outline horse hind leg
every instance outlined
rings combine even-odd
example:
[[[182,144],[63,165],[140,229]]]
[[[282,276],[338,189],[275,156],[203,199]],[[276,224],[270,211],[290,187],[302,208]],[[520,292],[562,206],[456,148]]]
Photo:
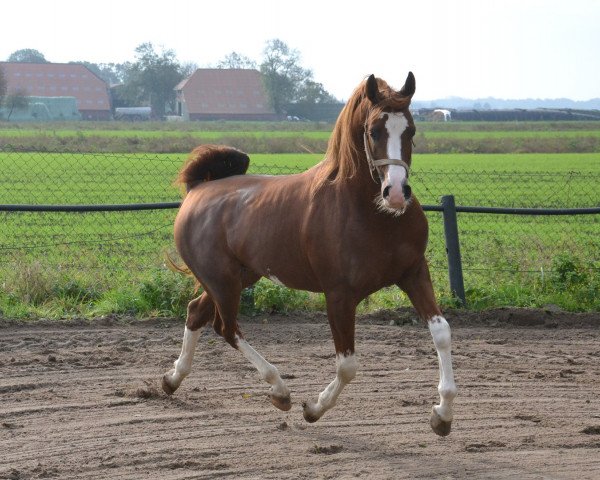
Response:
[[[170,395],[174,393],[180,385],[185,377],[189,375],[191,368],[195,350],[203,326],[215,317],[215,305],[206,292],[203,292],[199,297],[191,301],[188,305],[186,322],[181,353],[179,357],[174,363],[174,368],[164,374],[162,378],[162,388],[164,392]]]
[[[277,368],[269,362],[263,357],[243,338],[239,329],[234,338],[235,346],[242,354],[257,370],[262,379],[271,385],[269,397],[274,406],[283,411],[287,411],[291,409],[291,398],[289,389],[282,379]]]
[[[433,407],[430,423],[432,429],[438,436],[446,436],[450,433],[453,416],[453,402],[457,392],[453,373],[451,353],[451,331],[448,323],[441,313],[436,301],[427,264],[424,259],[414,270],[408,273],[398,285],[406,292],[420,317],[427,322],[437,352],[439,364],[439,377],[438,392],[440,396],[440,404]]]
[[[239,285],[239,282],[228,282],[229,288],[213,289],[212,293],[217,307],[214,324],[215,331],[223,337],[229,344],[240,352],[257,370],[261,378],[271,386],[269,396],[274,406],[284,411],[290,410],[291,406],[290,391],[282,379],[277,368],[260,355],[243,337],[238,325],[237,320],[241,290],[230,285]],[[246,286],[254,283],[260,276],[247,272],[243,272],[241,285]]]

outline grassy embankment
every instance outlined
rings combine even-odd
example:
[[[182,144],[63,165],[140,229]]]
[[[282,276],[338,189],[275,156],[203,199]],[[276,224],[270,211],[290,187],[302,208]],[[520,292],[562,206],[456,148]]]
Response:
[[[199,143],[223,143],[254,153],[321,153],[325,151],[332,126],[325,124],[284,122],[280,123],[238,122],[168,123],[81,122],[76,124],[31,125],[0,125],[0,144],[9,145],[22,150],[55,152],[166,153],[188,152]],[[600,129],[597,122],[527,122],[479,123],[466,122],[462,123],[417,123],[418,132],[415,139],[419,152],[424,153],[579,153],[600,151]]]

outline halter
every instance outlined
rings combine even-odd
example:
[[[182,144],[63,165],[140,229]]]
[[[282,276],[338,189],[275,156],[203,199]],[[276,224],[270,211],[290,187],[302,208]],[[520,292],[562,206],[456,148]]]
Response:
[[[379,177],[381,183],[384,178],[379,168],[386,165],[398,165],[403,167],[406,171],[407,179],[409,175],[409,166],[407,163],[400,159],[387,158],[375,160],[369,142],[367,130],[367,124],[365,121],[364,127],[364,131],[363,136],[366,156],[370,168],[370,172],[371,176],[375,182],[377,182],[373,174],[373,171],[376,171]]]

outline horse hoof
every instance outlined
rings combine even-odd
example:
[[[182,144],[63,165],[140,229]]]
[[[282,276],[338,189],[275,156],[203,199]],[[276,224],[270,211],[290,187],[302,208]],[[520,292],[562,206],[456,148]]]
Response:
[[[304,402],[302,403],[303,411],[303,416],[305,420],[309,423],[313,423],[320,419],[320,415],[317,415],[316,411],[315,413],[314,411],[314,404],[309,404],[308,402]]]
[[[434,409],[431,416],[430,420],[430,424],[433,431],[439,436],[443,437],[449,435],[451,428],[451,421],[444,421]]]
[[[171,395],[177,390],[178,386],[173,386],[170,382],[169,378],[171,378],[175,370],[171,370],[163,375],[161,385],[163,390],[167,395]]]
[[[272,394],[269,395],[271,401],[274,406],[283,411],[288,411],[290,410],[292,405],[290,396],[289,395],[284,397],[276,396]]]

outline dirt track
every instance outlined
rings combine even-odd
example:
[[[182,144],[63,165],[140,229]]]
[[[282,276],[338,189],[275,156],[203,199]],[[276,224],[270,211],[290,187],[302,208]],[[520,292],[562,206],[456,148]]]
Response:
[[[172,398],[159,391],[159,379],[180,352],[183,323],[165,320],[132,323],[108,321],[68,326],[57,324],[16,325],[0,321],[0,478],[127,478],[131,479],[236,478],[385,478],[600,479],[600,315],[577,316],[537,312],[500,311],[479,315],[447,314],[453,329],[454,364],[459,392],[451,436],[441,439],[431,432],[428,421],[431,406],[437,399],[437,359],[429,333],[424,326],[390,326],[390,320],[405,321],[411,313],[403,312],[361,318],[356,330],[360,369],[356,379],[341,396],[337,406],[314,425],[303,421],[300,402],[316,396],[334,377],[333,345],[324,315],[253,318],[241,322],[248,342],[279,368],[291,390],[294,404],[290,412],[278,412],[265,397],[268,389],[244,358],[207,330],[200,341],[192,372]]]

